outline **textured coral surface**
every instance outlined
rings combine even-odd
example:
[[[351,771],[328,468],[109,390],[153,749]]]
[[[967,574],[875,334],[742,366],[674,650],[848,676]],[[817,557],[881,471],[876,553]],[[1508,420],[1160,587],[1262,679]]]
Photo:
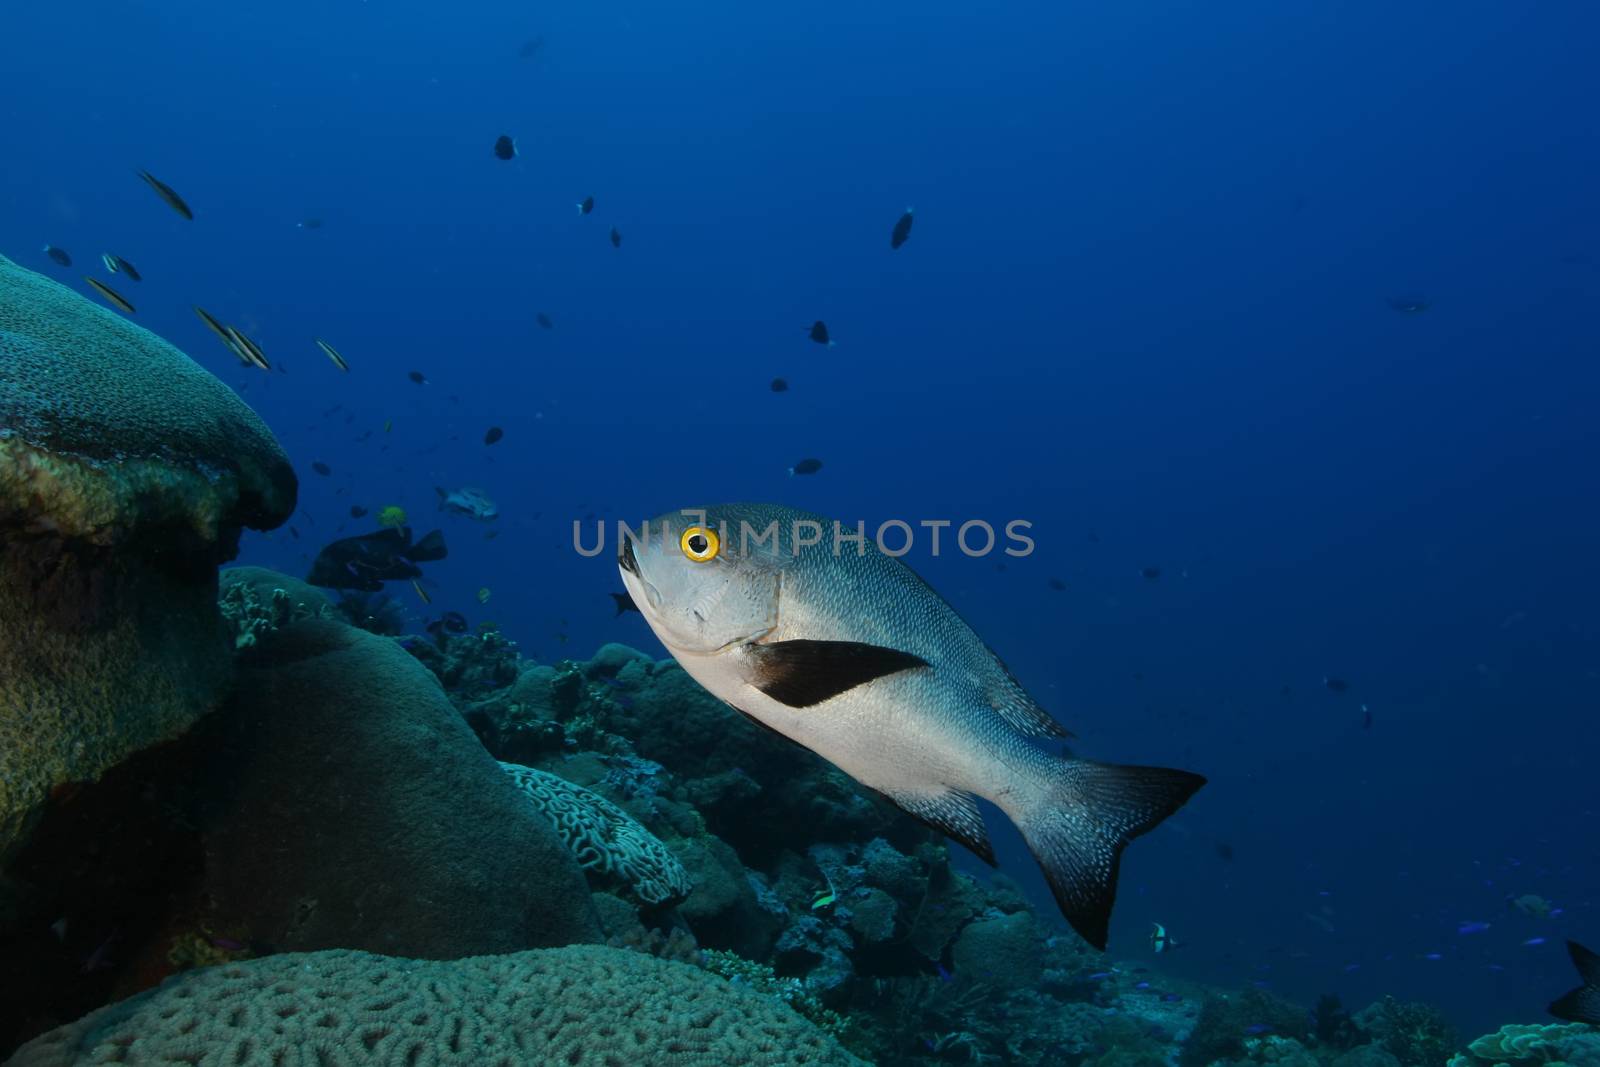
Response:
[[[83,1063],[230,1065],[244,1067],[307,1063],[358,1066],[424,1063],[441,1067],[490,1067],[557,1064],[585,1067],[776,1065],[859,1065],[828,1036],[776,999],[749,992],[694,967],[603,946],[575,946],[433,964],[346,951],[282,955],[188,972],[147,993],[100,1010],[27,1044],[12,1061],[12,1067],[63,1067]]]

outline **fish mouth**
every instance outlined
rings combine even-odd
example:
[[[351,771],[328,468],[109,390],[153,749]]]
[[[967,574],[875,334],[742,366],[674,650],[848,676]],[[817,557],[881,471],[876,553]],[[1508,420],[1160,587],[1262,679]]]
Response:
[[[619,549],[618,562],[620,568],[625,571],[631,573],[642,581],[642,577],[637,560],[634,553],[632,538],[625,535],[621,540],[621,544]]]

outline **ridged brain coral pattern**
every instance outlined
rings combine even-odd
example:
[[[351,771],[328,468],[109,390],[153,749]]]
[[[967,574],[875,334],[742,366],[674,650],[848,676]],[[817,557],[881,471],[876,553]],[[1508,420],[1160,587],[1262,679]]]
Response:
[[[280,955],[195,970],[35,1039],[20,1050],[9,1067],[70,1067],[81,1064],[174,1065],[249,1067],[545,1067],[727,1067],[734,1064],[779,1067],[863,1067],[827,1035],[778,1000],[744,990],[695,967],[601,946],[576,946],[441,962],[405,960],[348,951]]]
[[[677,902],[687,897],[693,885],[684,867],[666,846],[623,810],[601,796],[550,773],[504,761],[500,764],[554,827],[583,869],[619,880],[645,905],[656,906]]]

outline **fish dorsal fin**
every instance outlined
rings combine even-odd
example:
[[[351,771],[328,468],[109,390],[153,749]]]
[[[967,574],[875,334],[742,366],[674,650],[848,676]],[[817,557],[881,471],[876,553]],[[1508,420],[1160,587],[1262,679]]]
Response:
[[[1600,956],[1576,942],[1567,941],[1567,949],[1584,985],[1567,993],[1548,1006],[1547,1011],[1555,1017],[1570,1021],[1600,1025]]]
[[[804,639],[746,646],[756,674],[751,683],[766,695],[789,707],[810,707],[878,678],[901,671],[930,666],[925,660],[912,654],[889,648],[856,642]]]
[[[968,793],[950,789],[936,793],[893,792],[885,794],[896,806],[925,824],[962,844],[992,867],[997,865],[980,812],[973,797]]]
[[[1587,986],[1600,987],[1600,955],[1573,941],[1567,941],[1569,954],[1582,982]]]
[[[1026,736],[1037,737],[1070,738],[1075,736],[1059,723],[1047,712],[1032,701],[1008,673],[1007,678],[1009,685],[990,685],[985,694],[989,706],[1002,717],[1009,726]]]

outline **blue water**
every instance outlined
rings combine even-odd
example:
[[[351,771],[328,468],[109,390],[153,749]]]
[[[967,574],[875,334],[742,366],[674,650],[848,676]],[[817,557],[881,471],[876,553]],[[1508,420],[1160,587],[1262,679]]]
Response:
[[[1159,967],[1232,987],[1256,980],[1301,1001],[1330,990],[1359,1005],[1385,993],[1439,1003],[1470,1033],[1532,1019],[1573,981],[1560,938],[1600,941],[1600,804],[1592,769],[1600,733],[1600,479],[1596,67],[1600,14],[1581,4],[1071,4],[569,5],[289,2],[253,6],[172,2],[13,6],[4,14],[0,252],[68,282],[95,273],[138,305],[137,318],[239,388],[277,433],[303,477],[295,530],[248,535],[240,559],[298,573],[360,506],[404,506],[420,531],[442,525],[452,556],[429,569],[431,609],[400,588],[417,622],[444,608],[499,622],[531,656],[585,657],[606,640],[661,650],[637,614],[613,619],[614,563],[573,553],[573,519],[637,520],[689,502],[774,499],[848,520],[1031,520],[1037,552],[1021,560],[909,556],[1095,757],[1194,768],[1212,783],[1172,822],[1128,852],[1112,950],[1136,958],[1152,920],[1188,943]],[[246,329],[288,373],[244,372],[189,311],[195,303]],[[435,486],[481,486],[501,504],[500,531],[435,512]],[[995,819],[1004,865],[1054,911],[1019,840]],[[147,168],[186,196],[194,222],[168,211],[132,173]],[[1544,922],[1511,913],[1504,898],[1531,891],[1564,910]],[[131,259],[144,283],[106,278],[99,252]],[[909,204],[917,222],[905,248],[889,250],[889,228]],[[336,344],[353,366],[344,377],[312,345],[314,335]],[[804,336],[820,317],[839,342],[826,350]],[[71,272],[48,263],[45,241],[73,253]],[[492,157],[500,133],[517,137],[516,161]],[[813,478],[785,474],[806,455],[825,461]],[[1421,315],[1391,310],[1395,295],[1425,298]]]

